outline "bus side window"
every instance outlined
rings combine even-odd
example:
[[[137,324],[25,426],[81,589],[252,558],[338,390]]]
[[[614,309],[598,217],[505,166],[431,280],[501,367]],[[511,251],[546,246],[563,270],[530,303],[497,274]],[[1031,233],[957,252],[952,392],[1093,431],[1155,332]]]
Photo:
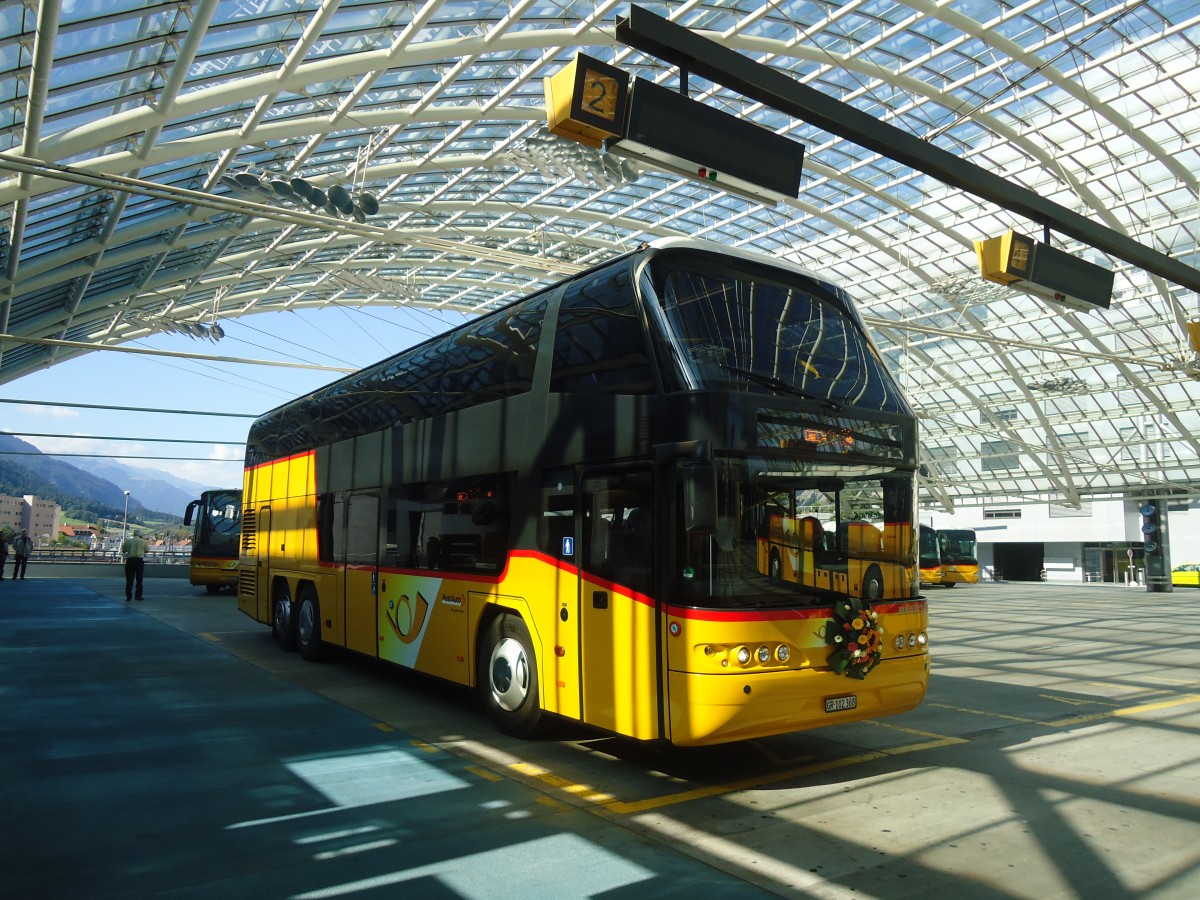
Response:
[[[635,394],[649,393],[655,390],[654,370],[648,350],[646,329],[627,272],[603,271],[568,288],[563,297],[557,321],[550,392],[622,393]]]
[[[318,559],[323,562],[344,562],[343,548],[341,548],[343,500],[330,493],[318,496]]]

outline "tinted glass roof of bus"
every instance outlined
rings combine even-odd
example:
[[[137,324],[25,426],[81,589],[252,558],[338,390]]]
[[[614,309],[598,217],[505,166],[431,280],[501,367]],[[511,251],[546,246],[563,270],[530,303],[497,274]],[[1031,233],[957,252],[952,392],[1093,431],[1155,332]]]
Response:
[[[1075,313],[978,277],[972,241],[1014,229],[1041,238],[1041,227],[852,143],[693,77],[691,96],[805,144],[800,196],[776,207],[636,164],[604,166],[594,151],[546,134],[542,81],[581,51],[646,79],[677,88],[677,70],[615,41],[614,23],[628,3],[323,0],[197,0],[193,3],[77,0],[9,5],[0,11],[5,159],[0,160],[0,286],[0,383],[87,350],[44,340],[112,344],[192,323],[326,304],[413,304],[480,312],[658,236],[695,236],[787,259],[848,288],[922,418],[929,498],[944,503],[989,497],[1034,498],[1069,504],[1149,485],[1195,490],[1200,481],[1200,367],[1184,326],[1200,318],[1198,295],[1073,241],[1055,238],[1060,248],[1116,270],[1114,299],[1108,312]],[[715,0],[703,3],[656,3],[649,8],[874,116],[1194,267],[1200,262],[1200,9],[1193,0],[1035,0],[1015,6],[1002,2]],[[290,198],[316,188],[332,212]]]

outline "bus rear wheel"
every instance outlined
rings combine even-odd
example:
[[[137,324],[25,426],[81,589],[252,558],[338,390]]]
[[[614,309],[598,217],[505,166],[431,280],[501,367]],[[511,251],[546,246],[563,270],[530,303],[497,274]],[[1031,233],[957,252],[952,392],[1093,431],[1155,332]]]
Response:
[[[299,591],[296,616],[296,639],[299,652],[302,658],[310,662],[317,662],[323,654],[319,602],[315,589],[310,585],[304,585]]]
[[[296,632],[293,603],[286,582],[281,582],[276,588],[274,592],[272,616],[272,634],[283,650],[287,651],[296,650]]]
[[[516,737],[528,737],[536,731],[541,719],[536,660],[528,628],[518,615],[501,613],[490,622],[479,648],[478,682],[482,700],[489,716],[501,731]]]

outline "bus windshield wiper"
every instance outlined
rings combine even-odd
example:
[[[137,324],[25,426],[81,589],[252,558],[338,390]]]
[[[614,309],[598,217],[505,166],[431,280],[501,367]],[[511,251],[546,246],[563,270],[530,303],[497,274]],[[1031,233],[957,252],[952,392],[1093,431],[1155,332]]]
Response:
[[[832,411],[837,412],[842,409],[842,405],[826,397],[802,389],[774,376],[759,373],[724,363],[719,363],[720,368],[741,376],[749,380],[780,392],[787,393],[824,404]]]

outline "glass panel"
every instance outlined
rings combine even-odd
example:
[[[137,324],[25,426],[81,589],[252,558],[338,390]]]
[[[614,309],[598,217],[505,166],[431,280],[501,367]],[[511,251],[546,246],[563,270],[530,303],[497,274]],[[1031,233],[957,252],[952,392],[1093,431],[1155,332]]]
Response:
[[[971,530],[941,530],[937,532],[940,554],[942,563],[948,565],[968,564],[972,565],[977,564],[976,539],[976,533]]]
[[[585,518],[584,566],[589,574],[610,580],[615,584],[642,593],[650,593],[653,588],[653,481],[651,472],[612,473],[586,479],[583,484],[583,494],[586,499]]]
[[[789,460],[725,459],[716,461],[718,485],[718,522],[714,534],[688,534],[683,527],[680,496],[677,500],[675,593],[678,600],[701,606],[730,607],[788,606],[826,604],[842,596],[887,601],[916,595],[916,536],[914,532],[914,484],[911,474],[889,468],[809,463]]]
[[[241,492],[221,491],[206,493],[207,507],[201,511],[201,515],[196,524],[193,551],[196,555],[226,556],[231,558],[236,556],[240,535],[241,513]]]
[[[496,573],[502,569],[506,561],[510,534],[510,502],[512,477],[508,475],[486,475],[451,481],[399,486],[389,493],[384,536],[385,542],[381,566],[437,569],[447,571]]]
[[[655,387],[642,318],[633,294],[628,270],[622,268],[606,270],[570,288],[563,297],[556,328],[553,369],[550,390],[556,392],[619,393],[650,393]]]
[[[544,473],[537,536],[537,542],[540,549],[556,558],[573,558],[575,499],[573,474],[571,469],[549,469]]]
[[[731,389],[823,400],[833,410],[847,403],[879,410],[908,411],[894,382],[862,331],[848,296],[837,288],[799,274],[694,254],[659,255],[650,263],[650,279],[642,281],[645,290],[656,295],[665,318],[664,327],[686,381],[695,388]]]
[[[354,494],[350,496],[346,522],[345,562],[351,565],[377,565],[378,525],[378,496],[372,492],[368,494]]]

